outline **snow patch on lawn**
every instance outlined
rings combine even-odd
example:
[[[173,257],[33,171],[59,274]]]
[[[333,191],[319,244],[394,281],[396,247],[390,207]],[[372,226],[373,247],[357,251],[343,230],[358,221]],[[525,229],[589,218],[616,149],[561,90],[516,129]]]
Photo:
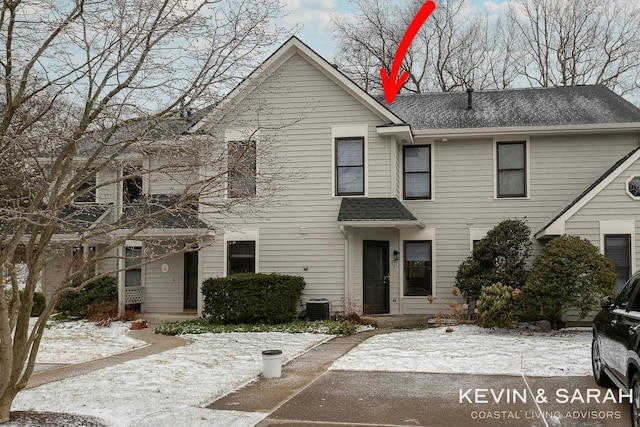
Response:
[[[240,414],[233,411],[210,411],[201,408],[252,380],[260,374],[262,369],[262,350],[279,349],[283,351],[283,363],[333,336],[317,334],[255,333],[224,333],[218,334],[186,335],[192,344],[158,354],[108,367],[91,373],[47,384],[20,392],[11,409],[15,411],[24,410],[63,412],[95,416],[103,419],[113,426],[166,425],[183,425],[186,418],[190,425],[253,425],[263,418],[264,414]],[[198,423],[192,424],[192,414]]]
[[[447,332],[445,327],[378,335],[367,340],[336,361],[329,369],[336,370],[451,373],[499,375],[556,376],[591,376],[590,350],[592,333],[589,328],[544,332],[531,332],[515,330],[493,330],[467,325],[453,326],[453,332]]]
[[[125,352],[132,349],[146,346],[147,342],[135,339],[127,335],[129,328],[129,322],[113,322],[110,327],[98,327],[93,322],[79,321],[69,322],[52,322],[44,332],[36,362],[38,363],[73,364],[81,363]],[[31,323],[35,323],[35,317]]]

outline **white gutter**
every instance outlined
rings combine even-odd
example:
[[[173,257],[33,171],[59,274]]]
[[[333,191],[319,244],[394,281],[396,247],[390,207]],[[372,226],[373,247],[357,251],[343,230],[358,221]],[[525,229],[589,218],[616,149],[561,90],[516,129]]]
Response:
[[[603,133],[633,131],[637,132],[640,131],[640,123],[636,122],[629,123],[593,124],[569,125],[543,126],[523,126],[501,127],[473,128],[437,129],[425,129],[413,130],[414,137],[447,138],[475,136],[473,137],[491,137],[503,135],[535,135],[579,133]]]

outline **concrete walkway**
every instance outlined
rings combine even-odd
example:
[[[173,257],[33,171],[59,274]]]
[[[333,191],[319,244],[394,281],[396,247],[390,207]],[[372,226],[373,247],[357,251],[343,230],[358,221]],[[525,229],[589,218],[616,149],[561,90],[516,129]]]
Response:
[[[36,369],[30,378],[26,388],[33,388],[48,383],[84,374],[113,365],[159,353],[188,344],[187,340],[178,337],[156,334],[153,332],[158,325],[150,323],[148,328],[129,331],[129,336],[147,343],[145,346],[118,354],[82,363],[74,364],[67,364],[40,366],[36,365]]]

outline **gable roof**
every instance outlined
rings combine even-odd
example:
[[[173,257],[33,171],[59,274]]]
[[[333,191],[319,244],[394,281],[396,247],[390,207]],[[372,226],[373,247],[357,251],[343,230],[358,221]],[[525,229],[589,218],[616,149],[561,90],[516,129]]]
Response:
[[[298,54],[322,72],[344,90],[381,118],[391,124],[404,124],[404,121],[382,103],[378,101],[341,72],[333,65],[296,37],[292,36],[235,88],[217,105],[202,118],[190,131],[194,132],[199,131],[201,127],[206,125],[208,117],[214,117],[224,112],[231,106],[240,101],[250,93],[258,85],[271,75],[293,55]]]
[[[563,209],[538,231],[534,236],[538,239],[542,239],[561,235],[565,233],[565,222],[569,219],[605,188],[626,169],[637,161],[640,157],[640,146],[630,152],[614,164],[577,197]]]
[[[411,94],[399,94],[389,108],[409,124],[414,131],[455,130],[462,130],[464,134],[485,129],[516,128],[557,128],[612,128],[633,126],[640,127],[640,109],[602,85],[474,91],[472,95],[472,109],[468,109],[468,92],[454,92]]]

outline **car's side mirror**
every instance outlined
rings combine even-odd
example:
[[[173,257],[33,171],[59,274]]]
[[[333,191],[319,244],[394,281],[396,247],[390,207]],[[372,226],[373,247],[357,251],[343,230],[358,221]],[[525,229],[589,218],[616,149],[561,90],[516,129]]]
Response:
[[[601,304],[600,304],[602,308],[603,309],[607,310],[611,308],[611,301],[609,296],[605,296],[601,301]]]

